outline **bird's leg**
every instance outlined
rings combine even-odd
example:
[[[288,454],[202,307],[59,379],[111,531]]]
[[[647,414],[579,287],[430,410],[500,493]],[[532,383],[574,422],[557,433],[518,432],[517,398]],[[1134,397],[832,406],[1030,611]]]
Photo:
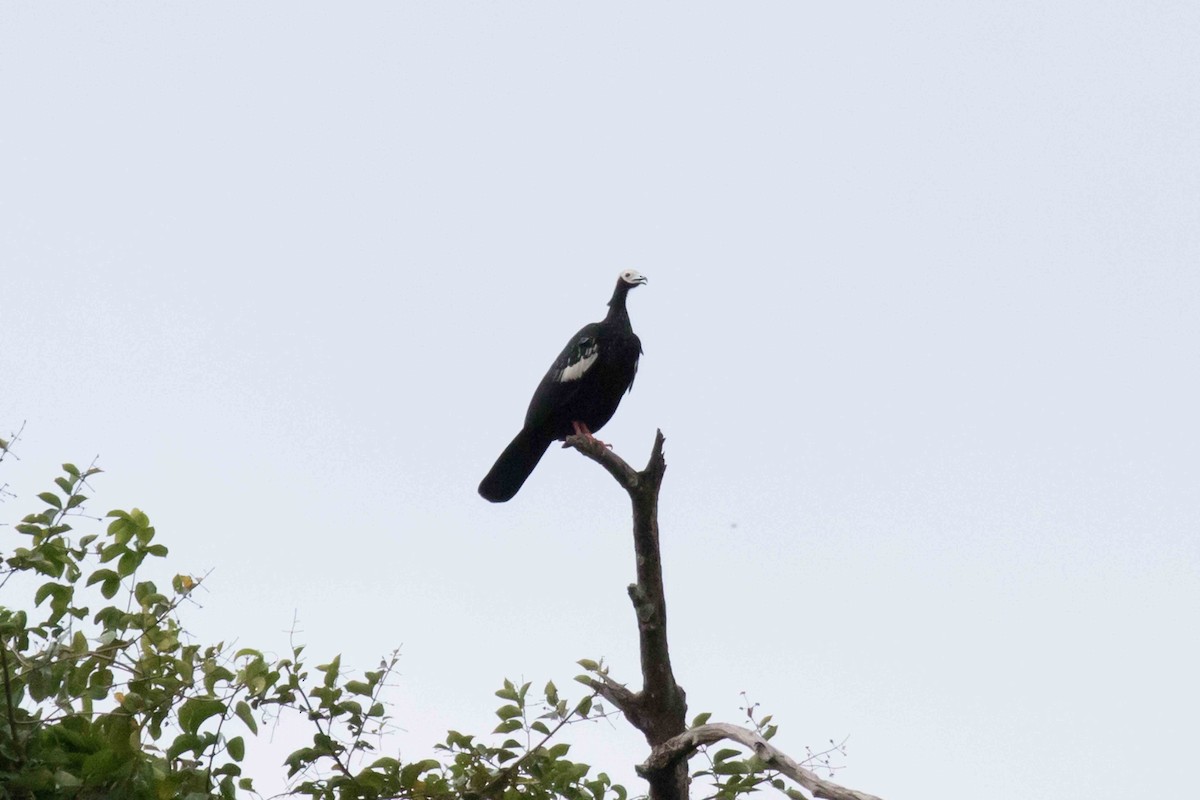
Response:
[[[575,435],[581,435],[611,450],[613,446],[598,439],[592,434],[587,425],[578,421],[572,421],[572,425],[574,430]]]

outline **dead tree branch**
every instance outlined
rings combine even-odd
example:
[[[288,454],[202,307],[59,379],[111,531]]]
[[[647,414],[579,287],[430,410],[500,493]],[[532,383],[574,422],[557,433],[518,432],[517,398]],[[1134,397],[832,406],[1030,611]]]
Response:
[[[663,454],[664,436],[658,430],[648,465],[639,473],[604,444],[590,436],[574,435],[564,442],[605,468],[627,492],[632,503],[637,582],[628,587],[638,623],[643,687],[637,693],[597,671],[585,683],[616,707],[645,737],[652,749],[650,757],[636,769],[649,782],[649,800],[688,800],[688,759],[700,746],[729,738],[752,750],[767,767],[789,777],[820,800],[880,800],[874,796],[841,787],[804,768],[753,731],[729,724],[709,724],[686,730],[686,693],[675,681],[669,656],[657,513],[659,492],[666,466]]]
[[[734,741],[749,749],[766,766],[792,779],[815,797],[824,800],[880,800],[876,796],[842,787],[832,782],[824,780],[769,743],[758,733],[742,727],[724,723],[714,723],[699,726],[689,730],[654,748],[649,758],[636,768],[639,774],[650,773],[666,768],[672,764],[684,762],[701,747],[726,739]]]
[[[606,446],[592,437],[570,436],[565,445],[573,447],[605,468],[627,492],[632,503],[637,582],[627,588],[634,606],[639,632],[643,687],[636,693],[608,679],[595,680],[592,686],[621,711],[643,734],[653,749],[686,730],[686,696],[674,679],[669,656],[657,513],[659,492],[666,466],[663,454],[664,436],[658,430],[648,465],[641,471],[636,471]],[[688,779],[686,759],[662,769],[650,771],[643,775],[650,783],[650,800],[686,800]]]

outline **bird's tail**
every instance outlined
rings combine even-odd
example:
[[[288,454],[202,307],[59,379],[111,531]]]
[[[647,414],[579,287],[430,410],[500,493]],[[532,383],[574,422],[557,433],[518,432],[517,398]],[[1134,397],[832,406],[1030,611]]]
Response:
[[[491,502],[506,502],[516,494],[539,462],[553,440],[542,433],[523,428],[502,453],[480,484],[478,490],[481,496]]]

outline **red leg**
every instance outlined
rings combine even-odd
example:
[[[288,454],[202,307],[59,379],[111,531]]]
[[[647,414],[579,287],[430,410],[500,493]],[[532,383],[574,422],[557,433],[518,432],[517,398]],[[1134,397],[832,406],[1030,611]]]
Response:
[[[572,424],[575,435],[582,435],[602,445],[607,448],[612,449],[612,446],[596,438],[585,424],[578,421],[573,421]]]

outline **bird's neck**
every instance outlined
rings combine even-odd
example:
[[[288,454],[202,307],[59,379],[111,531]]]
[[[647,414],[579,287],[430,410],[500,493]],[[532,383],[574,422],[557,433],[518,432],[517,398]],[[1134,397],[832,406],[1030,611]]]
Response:
[[[605,320],[607,322],[622,322],[629,326],[629,318],[626,306],[626,297],[630,287],[622,281],[619,280],[616,288],[612,297],[608,303],[609,310]]]

